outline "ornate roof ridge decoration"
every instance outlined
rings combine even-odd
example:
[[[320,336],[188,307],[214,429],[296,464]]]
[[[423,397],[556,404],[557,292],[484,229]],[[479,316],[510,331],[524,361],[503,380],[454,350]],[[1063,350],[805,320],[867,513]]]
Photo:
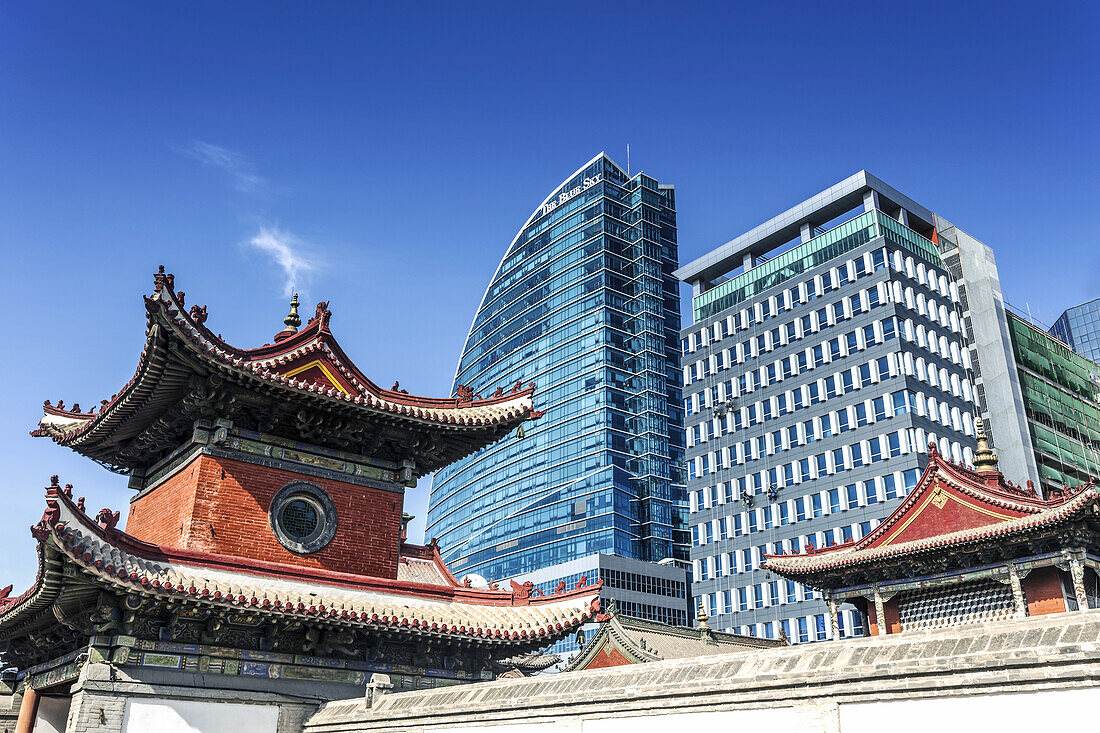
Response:
[[[717,631],[707,628],[669,625],[656,621],[620,614],[611,601],[607,613],[599,613],[595,619],[600,625],[591,638],[562,671],[572,671],[585,668],[589,661],[602,649],[609,637],[620,651],[637,663],[655,661],[682,656],[665,656],[660,653],[660,644],[656,647],[647,644],[644,637],[635,638],[639,633],[685,642],[709,653],[762,649],[786,644],[781,641]]]
[[[527,673],[543,671],[562,661],[560,656],[553,653],[530,652],[493,661],[494,668],[508,670],[516,670],[523,676]]]
[[[1000,541],[1028,532],[1067,523],[1100,509],[1100,488],[1090,483],[1079,487],[1052,492],[1049,499],[1042,499],[1029,480],[1027,490],[1012,484],[996,469],[979,470],[947,459],[930,443],[928,464],[914,488],[888,517],[863,538],[824,548],[806,547],[802,553],[765,555],[765,567],[782,575],[791,576],[814,573],[844,566],[860,566],[890,558],[977,543],[996,538]],[[952,492],[991,518],[986,523],[905,541],[895,542],[905,529],[930,503],[941,508]]]
[[[294,357],[316,352],[325,352],[336,361],[341,370],[341,375],[351,380],[359,395],[369,394],[384,401],[412,406],[458,407],[476,402],[479,406],[513,403],[522,396],[532,395],[536,386],[532,383],[525,388],[519,381],[507,392],[502,387],[487,399],[471,392],[466,396],[460,394],[450,398],[434,398],[411,395],[396,383],[392,389],[383,389],[364,375],[346,354],[334,338],[329,327],[332,314],[326,301],[317,302],[313,316],[307,321],[305,326],[282,340],[245,350],[232,345],[206,327],[206,307],[192,306],[191,311],[185,311],[184,292],[173,293],[171,286],[165,288],[169,277],[174,285],[174,276],[164,273],[162,265],[154,280],[157,286],[153,298],[146,298],[147,305],[161,293],[163,306],[172,311],[170,303],[174,300],[181,318],[186,318],[200,332],[195,336],[201,346],[215,346],[215,356],[247,358],[252,365],[271,368],[286,364]]]
[[[460,384],[454,397],[434,398],[411,395],[397,384],[385,390],[366,377],[344,352],[328,328],[331,314],[326,301],[318,303],[313,316],[304,327],[272,343],[246,350],[231,345],[208,328],[206,306],[186,308],[185,292],[174,292],[175,278],[162,267],[154,277],[154,293],[145,297],[147,316],[147,338],[134,374],[120,391],[102,403],[98,411],[85,413],[46,402],[42,419],[31,435],[44,436],[109,464],[111,451],[103,447],[142,430],[155,415],[169,408],[165,403],[185,392],[187,371],[201,370],[261,390],[299,401],[306,400],[325,410],[351,411],[360,418],[378,416],[419,427],[442,426],[449,431],[510,430],[526,420],[539,418],[542,413],[533,409],[534,384],[517,383],[485,397]]]
[[[456,584],[439,585],[377,578],[250,560],[162,547],[138,540],[117,529],[118,513],[103,508],[94,518],[83,510],[83,497],[74,503],[70,485],[62,489],[55,475],[46,491],[46,509],[40,522],[30,528],[38,544],[39,576],[34,586],[20,597],[0,604],[0,627],[12,628],[26,613],[36,613],[53,602],[65,575],[58,567],[47,568],[46,555],[68,561],[114,592],[180,600],[228,609],[244,609],[273,616],[324,621],[331,624],[367,628],[393,627],[436,637],[476,638],[507,642],[548,644],[560,638],[598,614],[600,584],[534,599],[527,593],[475,589]]]
[[[80,407],[79,403],[75,403],[70,407],[66,408],[63,400],[59,400],[57,405],[53,405],[49,399],[44,401],[43,408],[45,414],[54,416],[81,419],[87,419],[95,416],[95,411],[91,410],[84,412]],[[106,401],[102,402],[105,406]]]

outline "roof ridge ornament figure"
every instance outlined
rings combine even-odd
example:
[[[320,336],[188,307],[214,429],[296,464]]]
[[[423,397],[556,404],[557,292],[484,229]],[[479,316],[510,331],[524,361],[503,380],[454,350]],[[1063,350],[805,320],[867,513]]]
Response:
[[[981,417],[975,418],[975,428],[977,443],[977,449],[975,453],[974,462],[975,469],[979,471],[998,471],[998,465],[997,457],[990,447],[984,429],[984,423]]]
[[[298,329],[302,322],[298,311],[299,305],[298,294],[294,293],[290,303],[290,311],[284,320],[285,328],[274,336],[276,342],[283,340],[297,333]]]

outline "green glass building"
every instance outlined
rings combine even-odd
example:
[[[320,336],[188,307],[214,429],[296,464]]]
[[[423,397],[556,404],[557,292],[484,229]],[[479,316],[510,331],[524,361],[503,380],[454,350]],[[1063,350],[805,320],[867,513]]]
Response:
[[[1075,352],[1066,344],[1010,311],[1009,316],[1011,339],[1034,453],[1043,489],[1070,487],[1100,480],[1100,366]]]

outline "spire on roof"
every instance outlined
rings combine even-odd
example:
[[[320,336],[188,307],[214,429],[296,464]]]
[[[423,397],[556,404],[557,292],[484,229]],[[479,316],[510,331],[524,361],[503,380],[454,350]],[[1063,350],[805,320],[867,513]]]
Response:
[[[697,620],[699,630],[709,630],[710,628],[708,623],[709,617],[705,611],[702,598],[700,597],[698,601]]]
[[[983,420],[980,417],[975,419],[975,427],[977,442],[977,448],[974,459],[974,465],[977,470],[982,471],[990,470],[994,471],[998,470],[998,462],[996,456],[990,447],[985,433]]]
[[[296,333],[302,321],[298,313],[299,304],[298,295],[296,292],[292,298],[290,305],[290,311],[284,320],[285,328],[274,337],[276,341],[282,340]]]

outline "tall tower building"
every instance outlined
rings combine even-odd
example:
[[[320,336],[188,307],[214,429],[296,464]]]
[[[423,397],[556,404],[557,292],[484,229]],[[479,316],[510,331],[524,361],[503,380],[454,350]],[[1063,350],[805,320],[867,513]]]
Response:
[[[688,477],[691,511],[693,589],[717,628],[807,643],[831,637],[824,600],[813,591],[761,569],[761,555],[796,552],[844,543],[867,534],[918,481],[931,441],[945,457],[971,462],[977,409],[958,286],[939,251],[933,213],[864,171],[852,176],[678,270],[675,275],[693,286],[694,324],[682,330]],[[865,620],[850,606],[839,614],[842,635],[862,634]],[[1012,365],[1011,347],[999,342],[1003,360]]]
[[[606,596],[615,597],[622,612],[678,623],[687,622],[686,562],[688,553],[682,403],[678,361],[679,311],[675,198],[674,189],[642,173],[630,176],[602,153],[564,180],[532,213],[505,252],[473,321],[454,379],[455,394],[468,389],[487,396],[500,388],[537,383],[540,419],[524,428],[524,435],[476,452],[436,474],[430,497],[426,531],[439,542],[444,559],[457,575],[476,574],[490,580],[529,579],[543,589],[587,575],[588,582],[604,579]]]

